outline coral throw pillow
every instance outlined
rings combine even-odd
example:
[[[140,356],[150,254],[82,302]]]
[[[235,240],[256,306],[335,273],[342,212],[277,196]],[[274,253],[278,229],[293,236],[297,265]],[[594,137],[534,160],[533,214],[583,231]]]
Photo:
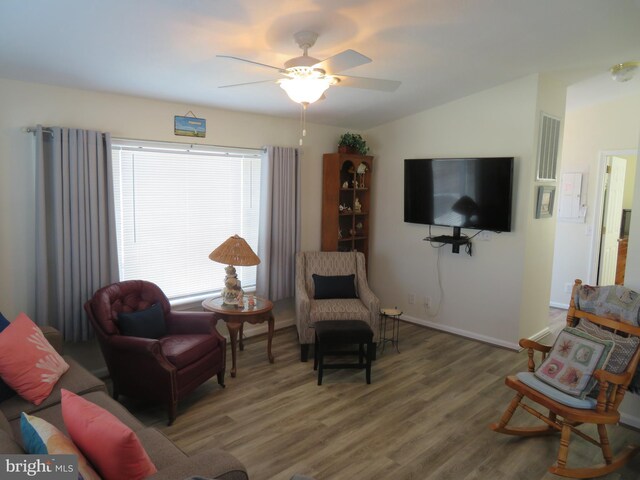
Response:
[[[0,375],[6,384],[14,390],[22,397],[36,405],[42,403],[49,395],[60,378],[70,367],[46,339],[40,329],[29,318],[26,314],[22,313],[0,333]]]
[[[111,413],[87,400],[62,388],[62,414],[66,428],[71,438],[98,471],[103,480],[136,480],[145,478],[157,472],[156,468],[151,461],[135,433]]]
[[[52,455],[60,454],[69,455],[75,455],[78,460],[78,478],[85,480],[101,480],[98,475],[88,463],[87,460],[69,438],[62,433],[54,426],[40,418],[28,415],[23,412],[21,415],[20,425],[23,442],[27,454]]]

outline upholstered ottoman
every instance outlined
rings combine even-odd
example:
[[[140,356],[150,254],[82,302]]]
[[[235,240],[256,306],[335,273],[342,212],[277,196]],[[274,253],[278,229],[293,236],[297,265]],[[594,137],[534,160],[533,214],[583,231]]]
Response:
[[[328,320],[315,323],[315,344],[314,369],[318,371],[317,385],[322,385],[323,369],[349,368],[366,369],[366,383],[371,384],[371,365],[375,349],[373,341],[373,331],[366,322],[359,320]],[[324,355],[358,355],[359,363],[336,363],[324,364]],[[345,345],[354,345],[358,344],[358,351],[339,350],[338,348]],[[366,356],[366,363],[362,362]]]

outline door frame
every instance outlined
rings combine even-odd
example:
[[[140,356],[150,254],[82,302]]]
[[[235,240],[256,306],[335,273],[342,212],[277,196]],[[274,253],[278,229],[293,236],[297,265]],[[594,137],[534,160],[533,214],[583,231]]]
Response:
[[[597,284],[598,267],[601,245],[601,240],[604,200],[606,167],[607,163],[607,157],[614,156],[628,156],[633,155],[638,156],[638,150],[627,149],[625,150],[605,150],[599,152],[598,171],[596,193],[594,205],[594,215],[591,244],[590,247],[590,260],[588,272],[588,279],[586,283],[593,285]]]

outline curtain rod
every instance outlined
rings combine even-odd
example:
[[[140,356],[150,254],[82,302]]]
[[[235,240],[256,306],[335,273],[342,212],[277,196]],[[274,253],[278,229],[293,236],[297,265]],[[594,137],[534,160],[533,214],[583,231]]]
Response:
[[[112,141],[115,145],[119,141],[145,142],[154,143],[173,143],[175,144],[180,143],[187,148],[190,147],[214,147],[228,149],[233,149],[254,151],[263,153],[267,151],[266,147],[256,148],[223,145],[207,144],[190,144],[178,142],[159,141],[137,140],[119,137],[120,138],[113,138]],[[26,127],[21,130],[26,133],[31,133],[35,135],[37,128],[35,127]],[[53,133],[52,129],[48,127],[42,127],[43,132],[51,134]]]
[[[239,146],[210,144],[206,143],[196,143],[198,144],[173,141],[168,141],[162,140],[158,141],[150,140],[132,139],[120,137],[116,137],[112,138],[112,145],[118,145],[119,142],[126,143],[131,142],[136,147],[152,147],[163,144],[178,145],[186,149],[202,149],[211,147],[224,149],[246,151],[254,151],[263,153],[266,151],[266,147],[256,148]]]
[[[37,130],[37,128],[35,127],[26,127],[21,130],[26,133],[31,133],[35,135]],[[43,132],[44,132],[52,134],[53,133],[51,129],[47,127],[44,127],[42,128]]]
[[[22,130],[23,132],[28,133],[35,135],[37,131],[37,127],[24,127]],[[47,127],[42,127],[42,130],[44,133],[53,134],[53,130],[51,128]],[[100,133],[100,134],[104,136],[104,133]]]

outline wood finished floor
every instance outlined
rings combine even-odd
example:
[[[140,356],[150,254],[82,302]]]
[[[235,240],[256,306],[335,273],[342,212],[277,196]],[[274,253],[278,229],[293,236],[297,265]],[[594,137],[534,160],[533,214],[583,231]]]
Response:
[[[513,394],[503,383],[505,375],[526,369],[526,354],[517,353],[415,325],[400,322],[400,354],[389,348],[374,362],[371,385],[365,385],[363,370],[327,370],[322,387],[317,385],[312,361],[300,363],[295,327],[276,332],[273,347],[276,363],[269,364],[266,357],[266,338],[262,336],[247,339],[244,352],[238,352],[238,378],[226,378],[227,389],[222,389],[211,379],[180,405],[178,417],[173,426],[167,428],[165,411],[161,408],[122,402],[146,424],[156,426],[187,453],[192,454],[210,447],[219,447],[233,454],[245,464],[252,480],[277,479],[288,480],[295,473],[313,476],[318,480],[367,479],[420,480],[424,479],[455,480],[498,479],[546,480],[559,478],[545,471],[555,458],[559,442],[558,436],[523,439],[497,434],[487,428],[490,423],[497,420]],[[576,436],[572,440],[569,461],[585,465],[601,458],[597,449]],[[623,443],[640,443],[640,432],[615,426],[610,434],[614,451]],[[640,479],[640,455],[625,467],[603,479]],[[529,424],[536,420],[521,411],[515,418]]]

